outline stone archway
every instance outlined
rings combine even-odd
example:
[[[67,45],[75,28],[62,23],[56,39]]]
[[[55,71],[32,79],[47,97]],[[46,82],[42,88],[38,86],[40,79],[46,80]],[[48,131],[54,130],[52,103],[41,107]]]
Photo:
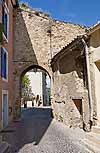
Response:
[[[16,119],[20,118],[21,114],[21,84],[22,78],[25,74],[27,72],[32,69],[37,68],[41,70],[42,70],[48,74],[51,79],[51,76],[52,78],[50,69],[47,70],[46,68],[41,66],[32,64],[33,63],[28,64],[22,63],[17,63],[18,65],[17,64],[15,70],[13,74],[14,74],[14,90],[15,90],[14,94],[15,92],[14,97],[14,119]],[[19,68],[18,66],[19,64]]]
[[[21,76],[25,70],[26,71],[29,67],[36,65],[34,66],[39,66],[47,71],[51,77],[52,79],[52,71],[50,66],[50,62],[55,55],[65,46],[70,42],[77,36],[85,33],[85,28],[82,26],[75,24],[66,22],[57,21],[45,15],[45,13],[38,12],[34,10],[33,10],[27,6],[25,7],[20,6],[14,10],[13,23],[14,21],[14,32],[13,37],[14,41],[13,48],[13,83],[14,91],[13,98],[14,116],[15,118],[20,116],[20,80]],[[52,88],[51,91],[53,91]]]

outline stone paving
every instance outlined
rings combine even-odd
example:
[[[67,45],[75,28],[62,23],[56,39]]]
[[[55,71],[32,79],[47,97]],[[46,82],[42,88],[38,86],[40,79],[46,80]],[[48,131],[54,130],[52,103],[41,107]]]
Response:
[[[12,146],[11,151],[11,153],[91,153],[81,143],[81,139],[85,138],[84,137],[84,133],[82,130],[78,129],[69,129],[64,125],[62,123],[58,122],[51,117],[51,109],[49,108],[30,108],[28,109],[23,111],[22,114],[22,118],[20,121],[14,122],[7,128],[6,128],[2,134],[3,136],[3,140],[7,141]]]

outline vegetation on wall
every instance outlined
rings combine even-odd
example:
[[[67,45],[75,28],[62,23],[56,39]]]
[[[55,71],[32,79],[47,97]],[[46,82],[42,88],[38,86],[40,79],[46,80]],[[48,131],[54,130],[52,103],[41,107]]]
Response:
[[[27,10],[28,8],[29,15],[31,18],[33,13],[34,14],[38,16],[44,15],[42,16],[47,17],[51,16],[50,15],[48,12],[44,12],[41,8],[33,8],[35,9],[31,8],[31,6],[26,2],[22,3],[24,2],[21,3],[20,1],[20,5],[23,9]]]
[[[64,114],[62,113],[60,113],[58,121],[59,120],[60,122],[64,122]]]

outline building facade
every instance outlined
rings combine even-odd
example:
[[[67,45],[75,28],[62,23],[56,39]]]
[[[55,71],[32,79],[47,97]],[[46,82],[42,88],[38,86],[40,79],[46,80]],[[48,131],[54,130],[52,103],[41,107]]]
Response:
[[[67,126],[72,127],[80,127],[87,131],[90,131],[91,127],[94,125],[100,126],[100,93],[99,95],[100,89],[99,85],[100,83],[100,43],[99,39],[100,35],[100,23],[97,23],[97,24],[89,28],[85,35],[76,38],[64,48],[57,54],[52,58],[51,64],[53,72],[53,94],[54,98],[53,103],[53,107],[55,118],[65,123]]]
[[[0,53],[0,59],[1,63],[0,68],[1,71],[0,76],[0,129],[1,129],[5,128],[12,119],[13,115],[13,94],[12,96],[13,90],[13,70],[12,60],[13,52],[13,11],[15,4],[16,6],[16,1],[7,0],[4,0],[0,1],[0,24],[1,29],[0,38],[1,42]]]
[[[91,82],[92,96],[92,104],[93,118],[95,122],[94,124],[98,125],[99,127],[100,125],[100,85],[99,87],[100,83],[100,23],[97,23],[97,24],[91,27],[90,28],[88,32],[88,37],[90,38],[89,41],[90,42],[89,45],[89,49],[90,65]]]
[[[63,122],[69,127],[77,127],[84,128],[84,130],[89,131],[91,122],[90,124],[91,118],[90,120],[89,100],[87,72],[87,69],[86,62],[84,45],[81,37],[77,37],[79,38],[76,38],[68,45],[62,50],[53,58],[51,63],[53,72],[53,85],[54,101],[53,103],[54,117]]]

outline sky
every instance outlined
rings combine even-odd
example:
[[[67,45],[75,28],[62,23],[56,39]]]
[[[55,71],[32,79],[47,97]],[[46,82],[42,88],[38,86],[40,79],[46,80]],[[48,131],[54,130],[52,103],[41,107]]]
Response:
[[[100,19],[100,0],[19,0],[22,2],[27,2],[31,7],[35,8],[39,8],[39,9],[49,13],[51,17],[55,18],[56,19],[69,22],[78,23],[83,25],[90,26],[97,23]]]

